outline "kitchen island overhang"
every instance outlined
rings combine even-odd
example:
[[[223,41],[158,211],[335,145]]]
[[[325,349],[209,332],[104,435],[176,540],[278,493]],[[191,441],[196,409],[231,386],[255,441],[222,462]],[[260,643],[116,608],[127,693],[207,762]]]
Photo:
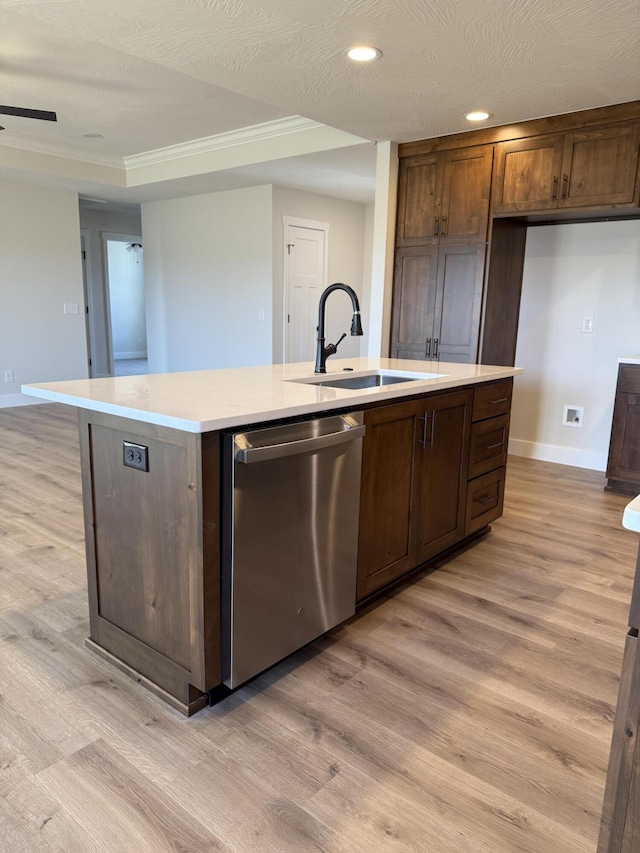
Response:
[[[470,444],[500,427],[505,457],[511,378],[522,372],[519,368],[385,359],[335,359],[324,378],[385,371],[441,374],[433,378],[363,389],[336,388],[304,382],[313,376],[313,364],[301,364],[27,385],[23,392],[79,408],[90,618],[89,646],[186,715],[205,707],[222,682],[220,587],[221,565],[220,430],[259,425],[330,412],[363,410],[371,415],[399,411],[415,434],[428,423],[433,430],[436,403],[454,398],[457,412],[464,413],[463,439],[467,456]],[[503,469],[481,461],[473,480],[465,458],[460,464],[460,488],[454,497],[464,526],[465,500],[469,521],[456,535],[461,542],[472,539],[502,512]],[[141,468],[127,464],[123,454],[124,444],[144,449],[146,458]],[[427,552],[417,542],[411,544],[412,566]],[[385,570],[376,576],[378,585],[389,577]],[[371,436],[380,435],[380,428],[372,422]],[[490,411],[485,405],[496,402],[500,410]],[[372,538],[361,530],[361,542]],[[501,393],[485,395],[492,387]],[[372,477],[363,488],[372,489]]]

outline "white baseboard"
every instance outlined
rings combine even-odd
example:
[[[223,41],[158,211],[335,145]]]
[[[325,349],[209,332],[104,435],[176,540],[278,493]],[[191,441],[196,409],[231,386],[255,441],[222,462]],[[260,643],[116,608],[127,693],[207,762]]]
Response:
[[[147,358],[147,351],[134,351],[128,352],[118,352],[113,355],[114,360],[137,359]]]
[[[603,453],[521,440],[510,438],[509,443],[509,454],[565,465],[600,471],[606,471],[607,455]]]
[[[42,399],[36,398],[18,393],[14,394],[0,395],[0,409],[5,408],[11,408],[20,406],[44,404],[51,402]]]

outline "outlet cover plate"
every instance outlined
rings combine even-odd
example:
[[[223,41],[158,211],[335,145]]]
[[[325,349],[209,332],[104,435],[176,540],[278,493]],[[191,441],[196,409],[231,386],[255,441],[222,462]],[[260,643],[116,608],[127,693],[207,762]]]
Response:
[[[123,463],[125,466],[148,472],[148,447],[127,441],[123,441]]]

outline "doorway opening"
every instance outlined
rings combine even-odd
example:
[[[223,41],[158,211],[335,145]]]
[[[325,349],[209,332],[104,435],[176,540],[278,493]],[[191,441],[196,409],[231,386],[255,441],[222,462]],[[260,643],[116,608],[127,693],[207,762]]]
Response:
[[[108,301],[107,308],[111,373],[115,376],[136,375],[148,373],[145,300],[144,295],[144,272],[142,239],[140,235],[103,234],[104,253]]]

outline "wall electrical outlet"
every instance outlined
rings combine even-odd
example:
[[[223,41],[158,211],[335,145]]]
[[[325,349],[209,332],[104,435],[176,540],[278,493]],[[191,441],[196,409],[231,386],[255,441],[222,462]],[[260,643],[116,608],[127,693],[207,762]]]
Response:
[[[264,321],[265,319],[265,313],[262,309],[258,311],[258,320],[260,321]]]
[[[14,381],[14,374],[13,370],[5,370],[4,373],[4,379],[5,383],[13,383]]]
[[[594,321],[593,317],[583,317],[582,326],[582,333],[593,333]]]
[[[148,453],[148,447],[127,441],[123,441],[123,462],[124,466],[134,468],[143,471],[148,472],[149,468]]]
[[[562,425],[571,427],[582,428],[584,416],[584,407],[567,404],[564,407]]]

